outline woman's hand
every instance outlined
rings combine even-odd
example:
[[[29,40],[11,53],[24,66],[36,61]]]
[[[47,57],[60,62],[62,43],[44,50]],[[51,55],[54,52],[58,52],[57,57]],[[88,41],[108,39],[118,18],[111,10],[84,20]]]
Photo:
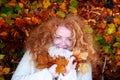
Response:
[[[77,75],[76,70],[72,69],[73,70],[69,70],[71,71],[65,75],[60,73],[58,76],[58,80],[78,80],[77,77],[76,73]]]
[[[73,63],[73,62],[75,59],[76,58],[72,56],[73,57],[71,57],[68,59],[68,63],[66,67],[65,66],[66,70],[66,73],[63,74],[66,75],[72,70],[75,70],[76,66],[77,63]],[[61,76],[57,73],[56,74],[56,70],[57,64],[52,65],[49,69],[48,69],[52,75],[53,77],[54,78],[59,76],[57,75]]]
[[[69,60],[68,58],[68,63],[66,67],[66,74],[70,72],[70,70],[72,70],[76,68],[76,64],[78,63],[73,63],[73,62],[75,59],[76,58],[72,56],[72,58],[71,56]]]
[[[75,59],[76,58],[72,56],[73,57],[71,57],[68,59],[68,63],[66,67],[66,73],[62,74],[60,73],[58,76],[58,80],[77,80],[76,69],[75,71],[76,65],[78,63],[73,63],[73,62]]]
[[[52,65],[49,69],[48,69],[52,75],[53,77],[54,78],[58,76],[58,72],[57,74],[56,71],[57,64]]]

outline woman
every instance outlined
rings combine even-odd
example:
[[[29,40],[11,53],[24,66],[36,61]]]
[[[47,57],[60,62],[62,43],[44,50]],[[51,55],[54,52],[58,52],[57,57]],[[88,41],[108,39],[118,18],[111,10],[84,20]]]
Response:
[[[96,54],[96,51],[93,44],[94,44],[92,32],[91,34],[88,29],[90,28],[87,24],[84,19],[79,17],[75,15],[67,15],[64,19],[58,18],[53,18],[42,24],[37,27],[36,28],[30,35],[26,42],[26,52],[19,64],[14,74],[13,75],[12,80],[92,80],[92,72],[91,65],[94,69],[97,64],[98,54]],[[94,55],[94,59],[93,57]]]

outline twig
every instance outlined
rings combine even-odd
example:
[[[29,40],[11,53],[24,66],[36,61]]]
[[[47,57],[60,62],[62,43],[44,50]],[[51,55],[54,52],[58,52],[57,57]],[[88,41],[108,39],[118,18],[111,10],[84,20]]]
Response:
[[[106,63],[106,57],[105,55],[104,62],[104,63],[102,71],[102,80],[104,80],[104,74]]]

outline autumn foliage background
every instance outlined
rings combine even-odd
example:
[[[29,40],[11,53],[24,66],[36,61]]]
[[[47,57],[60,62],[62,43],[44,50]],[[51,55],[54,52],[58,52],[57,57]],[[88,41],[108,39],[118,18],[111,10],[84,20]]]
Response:
[[[95,39],[98,43],[98,47],[100,51],[101,56],[103,59],[104,67],[103,65],[104,70],[103,71],[102,70],[100,75],[104,75],[105,80],[119,80],[120,76],[120,0],[0,0],[0,80],[10,80],[10,79],[20,60],[24,53],[24,43],[26,38],[29,37],[29,33],[36,27],[34,26],[40,24],[45,21],[46,21],[51,17],[59,17],[64,18],[67,14],[72,13],[81,16],[87,20],[89,24],[92,28],[88,29],[89,32],[95,31]]]

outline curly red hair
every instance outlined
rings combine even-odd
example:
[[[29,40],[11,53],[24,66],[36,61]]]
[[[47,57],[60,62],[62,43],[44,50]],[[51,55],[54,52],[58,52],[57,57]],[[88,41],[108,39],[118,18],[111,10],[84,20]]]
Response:
[[[94,35],[93,34],[88,32],[86,29],[86,27],[90,27],[89,26],[86,21],[82,18],[77,16],[78,15],[68,15],[64,18],[54,17],[49,19],[48,21],[41,24],[36,27],[36,29],[32,31],[29,38],[27,39],[26,44],[26,49],[30,51],[33,56],[33,58],[36,64],[36,66],[38,66],[42,64],[45,64],[41,62],[42,58],[40,56],[41,54],[45,56],[46,56],[46,58],[44,57],[45,62],[47,63],[48,59],[49,61],[48,49],[52,42],[54,38],[54,35],[56,31],[57,27],[61,26],[62,25],[63,25],[69,29],[70,31],[71,29],[72,35],[72,49],[78,50],[77,51],[77,53],[87,52],[88,54],[87,61],[88,61],[92,64],[92,68],[93,68],[99,63],[99,54],[97,53],[97,49],[94,47],[97,47],[93,44],[95,44],[95,40],[94,42],[93,37]],[[94,70],[96,69],[92,69]]]

